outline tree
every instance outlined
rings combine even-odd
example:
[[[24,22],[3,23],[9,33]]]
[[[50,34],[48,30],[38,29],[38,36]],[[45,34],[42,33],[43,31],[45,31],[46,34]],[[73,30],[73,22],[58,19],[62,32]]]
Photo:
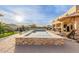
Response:
[[[36,24],[32,24],[31,27],[32,28],[36,28],[37,27]]]
[[[22,25],[22,30],[25,31],[25,27],[26,26]]]
[[[4,23],[0,23],[0,34],[4,34],[6,32],[13,32],[14,30],[9,26]]]

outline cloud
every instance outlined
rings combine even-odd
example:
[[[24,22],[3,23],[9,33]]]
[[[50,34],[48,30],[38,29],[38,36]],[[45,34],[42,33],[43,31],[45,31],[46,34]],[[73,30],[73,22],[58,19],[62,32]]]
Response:
[[[16,23],[13,19],[13,14],[9,12],[3,11],[5,10],[0,10],[0,14],[1,13],[4,15],[2,19],[3,22],[8,23]]]
[[[47,6],[49,5],[33,5],[35,6],[29,5],[22,5],[24,6],[19,5],[15,6],[17,5],[14,6],[0,6],[1,7],[0,10],[1,12],[5,14],[5,18],[4,16],[6,22],[11,23],[18,23],[13,19],[15,19],[14,16],[17,15],[21,15],[25,18],[24,19],[21,23],[30,24],[34,23],[40,25],[46,24],[45,25],[50,23],[50,21],[62,14],[67,11],[70,7],[71,6],[64,6],[56,5],[58,6],[51,5]]]

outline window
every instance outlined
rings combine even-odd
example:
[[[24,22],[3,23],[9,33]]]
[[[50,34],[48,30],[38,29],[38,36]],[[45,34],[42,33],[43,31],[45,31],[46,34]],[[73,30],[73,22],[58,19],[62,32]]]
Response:
[[[69,26],[67,26],[67,32],[69,32]]]
[[[64,24],[64,28],[68,27],[67,26],[67,24]]]

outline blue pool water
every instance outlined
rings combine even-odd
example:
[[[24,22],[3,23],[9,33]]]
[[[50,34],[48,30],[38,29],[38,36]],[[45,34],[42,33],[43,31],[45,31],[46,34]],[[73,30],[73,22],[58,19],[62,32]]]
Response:
[[[35,30],[26,37],[39,37],[42,38],[40,37],[45,38],[50,38],[52,36],[50,35],[44,30]]]

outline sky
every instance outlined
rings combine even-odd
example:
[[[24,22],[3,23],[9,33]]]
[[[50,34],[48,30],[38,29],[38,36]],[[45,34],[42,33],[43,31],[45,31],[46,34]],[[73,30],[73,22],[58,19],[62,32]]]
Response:
[[[62,15],[69,10],[72,6],[73,5],[0,5],[0,14],[1,12],[4,16],[2,18],[3,21],[7,23],[14,24],[33,24],[42,25],[46,25],[50,24],[53,20],[56,20],[54,19]]]

